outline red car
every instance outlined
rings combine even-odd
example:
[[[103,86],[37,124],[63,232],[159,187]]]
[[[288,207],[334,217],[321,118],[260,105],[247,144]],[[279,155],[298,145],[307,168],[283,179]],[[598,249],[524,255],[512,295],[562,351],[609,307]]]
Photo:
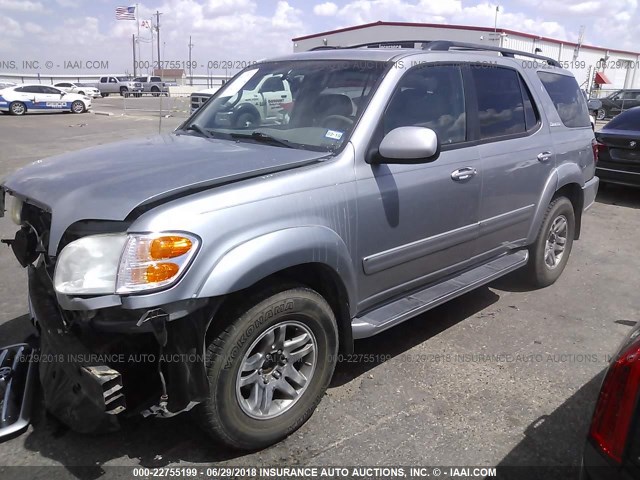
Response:
[[[638,323],[631,333],[619,348],[610,365],[602,385],[592,420],[583,456],[583,462],[581,480],[598,480],[602,479],[631,480],[640,478],[640,323]]]

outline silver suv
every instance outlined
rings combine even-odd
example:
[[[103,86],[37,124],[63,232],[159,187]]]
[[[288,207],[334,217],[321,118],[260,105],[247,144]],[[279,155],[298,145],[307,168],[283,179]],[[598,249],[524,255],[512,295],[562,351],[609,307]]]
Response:
[[[12,218],[20,227],[11,245],[20,263],[28,268],[30,310],[41,337],[41,355],[40,374],[47,409],[70,427],[81,432],[113,429],[128,413],[168,417],[191,410],[200,425],[220,441],[240,449],[262,448],[288,436],[309,418],[325,392],[341,354],[352,352],[354,340],[382,333],[408,319],[521,267],[534,287],[550,286],[565,269],[574,240],[580,236],[583,211],[593,204],[598,185],[594,161],[594,140],[586,103],[573,76],[551,59],[500,49],[435,40],[408,49],[346,48],[299,53],[256,64],[239,73],[171,135],[101,146],[39,161],[9,176],[3,184]],[[236,101],[269,76],[290,84],[291,101],[273,98],[280,111],[258,125],[228,122],[228,113]]]

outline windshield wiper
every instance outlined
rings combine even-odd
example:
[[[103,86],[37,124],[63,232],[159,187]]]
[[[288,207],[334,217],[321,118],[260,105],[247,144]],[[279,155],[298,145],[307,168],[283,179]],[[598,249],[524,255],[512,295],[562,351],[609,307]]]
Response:
[[[275,146],[279,146],[287,148],[295,148],[289,141],[282,139],[277,138],[262,132],[255,131],[249,134],[239,133],[230,133],[231,137],[236,138],[245,138],[254,140],[260,142],[270,144]]]
[[[198,133],[207,138],[213,138],[213,135],[208,131],[202,127],[196,124],[192,124],[187,127],[181,130],[188,131],[194,131]]]

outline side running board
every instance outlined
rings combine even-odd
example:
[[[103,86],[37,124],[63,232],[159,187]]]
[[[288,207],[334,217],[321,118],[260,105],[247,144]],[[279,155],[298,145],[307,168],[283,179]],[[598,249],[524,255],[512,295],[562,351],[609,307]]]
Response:
[[[516,252],[504,255],[486,264],[460,274],[444,282],[432,285],[419,291],[414,292],[407,296],[387,304],[353,319],[352,324],[353,339],[359,339],[369,337],[377,334],[409,319],[500,277],[525,265],[528,259],[528,253],[525,249]]]

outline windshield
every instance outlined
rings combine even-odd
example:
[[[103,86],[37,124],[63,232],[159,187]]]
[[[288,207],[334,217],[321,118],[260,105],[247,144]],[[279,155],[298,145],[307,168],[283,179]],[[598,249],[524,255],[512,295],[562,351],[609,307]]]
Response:
[[[280,146],[325,151],[338,150],[348,138],[387,68],[385,62],[325,60],[302,61],[270,62],[251,66],[240,73],[221,88],[212,99],[182,126],[182,130],[237,140],[269,143]]]
[[[122,76],[120,77],[116,77],[119,82],[125,82],[130,81],[130,78],[128,77]]]

